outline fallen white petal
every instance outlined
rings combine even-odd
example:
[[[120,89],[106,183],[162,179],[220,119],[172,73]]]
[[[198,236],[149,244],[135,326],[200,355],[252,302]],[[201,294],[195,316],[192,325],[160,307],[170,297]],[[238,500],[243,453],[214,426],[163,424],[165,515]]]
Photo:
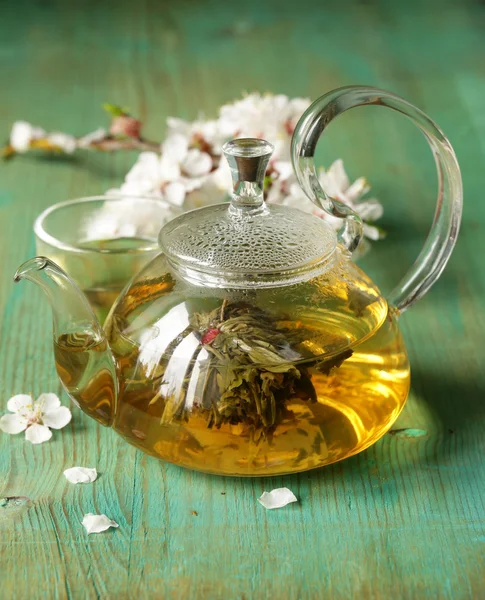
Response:
[[[18,394],[9,399],[7,403],[7,408],[10,412],[14,412],[25,411],[26,409],[31,410],[34,402],[31,396],[26,394]]]
[[[105,531],[111,527],[117,528],[119,525],[114,521],[110,519],[104,514],[96,515],[92,513],[89,513],[84,516],[82,523],[86,530],[88,534],[95,533],[99,533]]]
[[[60,407],[61,403],[57,395],[53,393],[42,393],[37,399],[36,403],[42,404],[41,405],[42,412],[49,412]]]
[[[295,495],[287,488],[280,488],[272,490],[271,492],[264,492],[258,500],[266,509],[271,509],[280,508],[285,506],[290,503],[298,501]]]
[[[68,481],[75,484],[80,483],[89,483],[94,482],[97,478],[97,472],[96,468],[72,467],[64,471],[64,475]]]
[[[64,427],[71,421],[72,415],[70,409],[64,406],[45,412],[42,416],[42,421],[45,426],[55,429],[60,429]]]
[[[33,444],[39,444],[49,440],[52,436],[52,433],[49,428],[43,425],[37,424],[33,424],[26,429],[25,435],[26,439]]]
[[[18,414],[8,414],[0,417],[0,429],[4,432],[10,434],[17,434],[25,430],[27,426],[27,420]]]

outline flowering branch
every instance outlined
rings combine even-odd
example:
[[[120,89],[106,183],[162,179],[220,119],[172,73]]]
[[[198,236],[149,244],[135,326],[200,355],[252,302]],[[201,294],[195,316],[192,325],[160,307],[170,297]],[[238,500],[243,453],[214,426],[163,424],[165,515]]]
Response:
[[[176,118],[167,118],[167,134],[162,143],[149,141],[141,135],[142,122],[130,115],[128,109],[105,103],[104,108],[112,116],[109,130],[99,129],[79,138],[60,132],[48,133],[23,121],[16,122],[13,126],[9,142],[2,152],[5,158],[34,149],[58,153],[72,153],[79,149],[99,151],[140,150],[138,158],[119,189],[110,190],[110,194],[128,196],[153,196],[165,198],[170,204],[186,210],[226,200],[231,186],[231,178],[228,166],[221,158],[222,145],[229,139],[240,137],[258,137],[270,141],[275,148],[265,179],[265,196],[268,203],[290,205],[313,214],[328,221],[338,229],[342,222],[316,206],[307,198],[297,182],[290,160],[291,139],[297,122],[310,103],[309,99],[299,98],[291,99],[283,95],[261,94],[253,93],[238,101],[222,106],[217,119],[188,121]],[[371,188],[363,176],[351,184],[341,160],[337,160],[326,170],[322,169],[319,174],[320,183],[328,195],[350,206],[364,220],[364,236],[373,240],[381,239],[384,232],[373,223],[384,213],[382,206],[376,198],[363,198]],[[117,214],[104,216],[116,228]],[[139,219],[141,229],[147,217],[143,215]]]
[[[115,105],[106,104],[102,107],[111,114],[112,118],[109,130],[101,128],[78,138],[62,132],[47,132],[42,128],[33,126],[29,123],[24,121],[18,121],[13,125],[9,141],[0,151],[2,158],[7,159],[13,158],[17,154],[23,154],[30,150],[38,150],[58,154],[71,154],[80,149],[109,152],[124,150],[153,151],[158,152],[160,148],[160,143],[149,141],[141,137],[141,122],[129,114],[128,110]]]

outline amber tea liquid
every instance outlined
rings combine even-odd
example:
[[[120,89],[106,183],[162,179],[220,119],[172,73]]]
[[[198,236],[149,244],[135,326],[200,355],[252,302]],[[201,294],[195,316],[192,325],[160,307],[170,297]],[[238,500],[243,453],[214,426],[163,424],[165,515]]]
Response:
[[[106,426],[111,424],[115,408],[115,401],[117,385],[116,380],[116,375],[107,342],[103,339],[99,340],[92,332],[87,331],[79,333],[62,335],[54,342],[54,351],[57,373],[72,399],[88,414]]]
[[[318,399],[315,403],[292,397],[287,404],[288,416],[279,423],[269,438],[247,430],[243,425],[223,424],[220,429],[207,427],[207,412],[198,407],[196,388],[200,373],[193,366],[187,371],[187,359],[181,356],[179,360],[180,370],[177,375],[177,358],[174,351],[171,370],[167,368],[160,379],[155,371],[150,381],[134,378],[130,380],[129,374],[137,373],[138,349],[130,350],[127,339],[117,338],[114,327],[110,344],[117,358],[120,372],[125,374],[125,382],[120,390],[113,426],[126,440],[154,456],[182,466],[211,473],[246,476],[259,476],[299,472],[332,463],[358,453],[375,442],[389,429],[403,407],[409,390],[410,372],[406,350],[395,319],[389,313],[383,323],[364,341],[354,346],[352,356],[325,375],[310,367],[311,379]],[[108,405],[115,396],[110,390],[109,369],[95,358],[96,350],[85,341],[85,351],[60,343],[56,344],[56,356],[58,372],[72,396],[82,393],[81,403],[85,403],[88,395],[99,403],[104,396]],[[162,424],[161,419],[169,393],[179,391],[183,381],[186,404],[192,403],[183,420]],[[62,374],[70,373],[68,381]],[[185,381],[183,374],[190,372]],[[335,325],[337,331],[343,325]]]

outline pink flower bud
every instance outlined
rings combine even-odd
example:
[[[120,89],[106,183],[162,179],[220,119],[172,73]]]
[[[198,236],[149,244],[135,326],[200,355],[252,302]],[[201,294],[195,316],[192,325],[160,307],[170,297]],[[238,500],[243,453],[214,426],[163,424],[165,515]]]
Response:
[[[206,345],[211,344],[214,339],[219,335],[220,331],[221,330],[214,328],[210,328],[212,329],[207,330],[203,336],[201,340],[201,344]]]
[[[140,138],[142,122],[128,115],[121,115],[113,117],[110,127],[109,131],[111,135],[116,136],[124,136],[134,138]]]

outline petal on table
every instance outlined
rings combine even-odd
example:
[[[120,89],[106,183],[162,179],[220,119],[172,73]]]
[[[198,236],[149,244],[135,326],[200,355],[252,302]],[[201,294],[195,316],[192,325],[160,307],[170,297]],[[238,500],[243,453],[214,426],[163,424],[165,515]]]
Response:
[[[258,500],[266,509],[271,509],[280,508],[285,506],[290,503],[298,501],[295,495],[287,488],[280,488],[272,490],[271,492],[264,492]]]
[[[17,434],[25,430],[27,426],[27,420],[18,414],[8,414],[0,417],[0,429],[6,433],[13,434]]]
[[[96,515],[92,513],[89,513],[84,516],[82,523],[86,530],[88,534],[95,533],[99,533],[105,531],[111,527],[117,528],[119,525],[114,521],[110,519],[104,514]]]
[[[26,439],[33,444],[39,444],[49,440],[52,436],[52,433],[49,428],[43,425],[38,424],[34,424],[26,429],[25,435]]]
[[[33,400],[31,396],[26,394],[18,394],[9,399],[7,403],[7,409],[11,412],[17,412],[21,411],[24,412],[31,409],[33,404]]]
[[[75,484],[80,483],[91,483],[97,479],[97,472],[96,468],[72,467],[64,471],[64,475],[68,481]]]
[[[50,411],[43,414],[42,417],[43,424],[48,427],[55,429],[60,429],[67,425],[71,421],[72,415],[68,407],[61,406],[58,408]]]

